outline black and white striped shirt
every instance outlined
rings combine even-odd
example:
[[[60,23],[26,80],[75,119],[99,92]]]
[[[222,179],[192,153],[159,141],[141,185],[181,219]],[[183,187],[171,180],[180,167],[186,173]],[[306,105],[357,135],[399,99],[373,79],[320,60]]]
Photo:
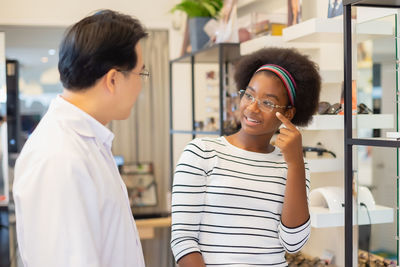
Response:
[[[292,253],[299,251],[304,246],[310,235],[310,219],[302,225],[295,228],[285,227],[280,220],[286,182],[287,166],[277,147],[274,152],[267,154],[247,151],[231,145],[223,136],[216,138],[205,138],[192,140],[185,148],[176,167],[173,184],[172,203],[172,228],[171,245],[176,261],[189,253],[200,252],[207,266],[287,266],[284,256],[286,251]],[[310,183],[309,173],[306,167],[306,186],[308,195]]]

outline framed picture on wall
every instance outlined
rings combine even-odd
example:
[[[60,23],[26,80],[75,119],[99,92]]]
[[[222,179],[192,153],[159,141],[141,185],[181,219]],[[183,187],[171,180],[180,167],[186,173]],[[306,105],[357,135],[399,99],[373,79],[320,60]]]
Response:
[[[157,187],[156,182],[153,171],[153,165],[150,161],[150,163],[133,163],[125,164],[122,169],[122,177],[126,185],[131,207],[141,207],[156,206],[158,202],[157,199]]]
[[[328,9],[328,18],[332,18],[341,15],[343,15],[343,7],[342,0],[329,0]]]
[[[289,26],[297,24],[301,22],[302,8],[302,0],[288,0],[288,26]]]

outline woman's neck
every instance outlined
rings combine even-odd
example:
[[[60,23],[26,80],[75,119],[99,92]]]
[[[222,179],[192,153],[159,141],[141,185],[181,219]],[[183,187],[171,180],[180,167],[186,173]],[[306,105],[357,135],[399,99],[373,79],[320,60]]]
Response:
[[[229,142],[233,145],[245,150],[254,152],[263,153],[270,153],[274,151],[274,147],[270,144],[270,140],[271,140],[273,134],[265,135],[250,135],[246,133],[241,129],[240,131],[230,136],[226,137]]]

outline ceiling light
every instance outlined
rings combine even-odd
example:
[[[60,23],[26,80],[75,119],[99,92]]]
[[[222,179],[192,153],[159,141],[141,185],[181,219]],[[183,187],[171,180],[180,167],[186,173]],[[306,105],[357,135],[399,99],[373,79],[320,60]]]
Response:
[[[56,54],[56,50],[54,49],[49,49],[48,52],[48,54],[52,56]]]

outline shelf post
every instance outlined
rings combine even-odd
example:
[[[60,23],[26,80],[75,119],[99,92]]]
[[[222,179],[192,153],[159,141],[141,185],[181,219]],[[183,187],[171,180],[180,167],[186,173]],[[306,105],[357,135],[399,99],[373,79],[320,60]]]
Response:
[[[173,127],[173,107],[172,86],[172,75],[173,77],[172,71],[173,73],[172,66],[173,66],[171,60],[169,63],[169,115],[170,113],[169,120],[169,129],[170,129],[169,133],[170,149],[169,147],[170,153],[170,188],[172,192],[173,176],[174,171],[173,148],[173,135],[172,131]]]
[[[353,204],[353,160],[352,145],[351,141],[352,137],[352,38],[351,11],[352,5],[344,5],[343,9],[344,43],[344,130],[345,156],[344,154],[345,162],[345,182],[344,180],[345,193],[345,267],[353,267],[353,212],[352,208]]]
[[[192,94],[191,98],[192,102],[192,127],[193,135],[192,133],[192,138],[193,140],[196,136],[194,133],[196,131],[195,114],[195,78],[194,59],[194,55],[192,55],[190,61],[191,59],[191,90]]]
[[[219,74],[219,123],[219,128],[220,136],[224,136],[224,117],[223,119],[224,113],[224,100],[225,102],[224,87],[225,83],[224,79],[225,75],[224,71],[223,52],[224,54],[223,46],[220,45],[218,48],[219,50],[218,60]]]

